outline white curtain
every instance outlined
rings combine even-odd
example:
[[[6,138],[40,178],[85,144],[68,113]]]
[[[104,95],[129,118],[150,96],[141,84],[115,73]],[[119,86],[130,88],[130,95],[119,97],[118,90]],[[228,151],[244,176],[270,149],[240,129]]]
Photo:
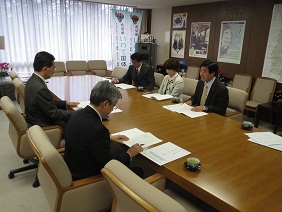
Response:
[[[47,51],[54,55],[57,61],[78,60],[90,60],[101,59],[106,60],[109,69],[112,69],[112,50],[111,27],[111,9],[127,10],[132,11],[132,8],[105,4],[101,4],[90,2],[63,0],[0,0],[0,35],[5,35],[5,50],[0,50],[0,62],[6,62],[10,63],[10,67],[21,76],[29,76],[33,71],[32,64],[36,53],[40,51]]]

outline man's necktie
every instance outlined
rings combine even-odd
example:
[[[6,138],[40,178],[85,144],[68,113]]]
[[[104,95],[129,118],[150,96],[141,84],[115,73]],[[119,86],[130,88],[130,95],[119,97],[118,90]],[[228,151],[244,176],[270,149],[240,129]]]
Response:
[[[137,78],[138,72],[138,68],[135,68],[135,75]]]
[[[205,103],[207,96],[208,87],[209,86],[205,85],[203,91],[200,102],[200,106],[204,106],[205,104]]]

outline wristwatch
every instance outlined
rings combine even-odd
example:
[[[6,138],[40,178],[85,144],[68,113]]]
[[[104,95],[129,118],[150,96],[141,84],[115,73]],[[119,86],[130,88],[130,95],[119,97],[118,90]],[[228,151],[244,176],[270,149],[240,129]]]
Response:
[[[204,106],[203,108],[203,112],[207,112],[208,111],[208,107]]]

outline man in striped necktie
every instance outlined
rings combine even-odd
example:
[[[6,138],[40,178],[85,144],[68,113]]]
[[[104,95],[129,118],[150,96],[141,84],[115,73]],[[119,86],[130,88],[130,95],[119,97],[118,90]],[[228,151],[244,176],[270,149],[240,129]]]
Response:
[[[201,79],[198,82],[195,93],[186,103],[191,106],[196,106],[191,110],[198,112],[213,112],[221,115],[225,115],[229,100],[228,90],[224,84],[217,78],[218,72],[218,65],[211,60],[207,59],[200,66],[200,75]]]

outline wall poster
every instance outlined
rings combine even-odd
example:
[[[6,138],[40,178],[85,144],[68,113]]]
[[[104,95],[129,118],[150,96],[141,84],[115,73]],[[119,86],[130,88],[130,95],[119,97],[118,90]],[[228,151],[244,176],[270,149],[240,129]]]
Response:
[[[220,40],[219,41],[218,56],[217,61],[220,62],[232,63],[236,64],[240,64],[242,50],[246,21],[223,21],[221,24]]]
[[[176,31],[178,30],[173,30],[172,33],[172,40],[171,53],[171,57],[182,58],[184,58],[185,46],[186,31],[184,30]]]
[[[180,13],[176,14],[173,14],[173,28],[186,28],[187,18],[187,13]]]
[[[128,67],[131,63],[130,57],[135,51],[135,43],[137,43],[140,32],[140,28],[142,17],[142,12],[132,12],[112,9],[112,28],[113,50],[113,67],[117,66]]]
[[[192,57],[207,58],[209,42],[210,31],[210,27],[211,23],[209,22],[192,22],[191,27],[190,47],[189,48],[189,56]]]

